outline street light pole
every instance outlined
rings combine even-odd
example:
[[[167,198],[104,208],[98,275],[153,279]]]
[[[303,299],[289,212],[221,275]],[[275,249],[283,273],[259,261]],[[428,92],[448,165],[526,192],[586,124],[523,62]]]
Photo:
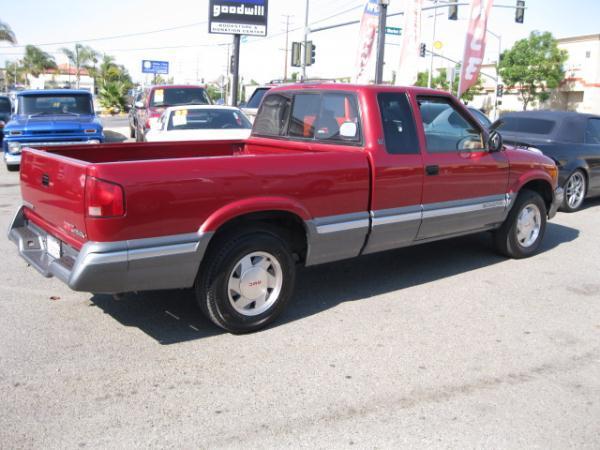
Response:
[[[433,50],[436,37],[437,14],[437,10],[438,0],[434,0],[434,12],[433,35],[432,42],[431,46]],[[430,52],[430,62],[428,76],[428,88],[432,88],[432,79],[433,65],[433,61],[434,57],[433,52]]]
[[[385,33],[387,17],[387,8],[389,4],[389,0],[379,0],[379,16],[378,35],[377,52],[376,65],[375,84],[381,84],[383,80],[383,73],[385,49]]]
[[[488,29],[487,32],[493,36],[498,39],[498,56],[496,64],[496,72],[495,87],[494,100],[494,104],[492,112],[492,116],[493,120],[497,120],[498,110],[498,97],[499,75],[499,67],[500,59],[502,44],[502,40],[501,36],[495,33]]]
[[[306,78],[306,68],[307,52],[308,36],[309,30],[308,26],[309,20],[309,0],[306,0],[305,19],[304,38],[303,49],[302,56],[303,54],[302,63],[302,79],[305,80]]]

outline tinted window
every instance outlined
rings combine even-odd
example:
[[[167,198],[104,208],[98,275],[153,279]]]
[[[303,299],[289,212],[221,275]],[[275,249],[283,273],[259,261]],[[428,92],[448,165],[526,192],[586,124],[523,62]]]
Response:
[[[462,114],[447,98],[441,97],[419,97],[418,100],[422,115],[429,116],[430,110],[434,110],[442,109],[430,123],[423,122],[426,141],[428,151],[434,153],[452,152],[468,150],[480,150],[484,149],[482,136],[480,130],[465,117]]]
[[[0,112],[11,112],[11,104],[9,99],[7,98],[0,98]]]
[[[259,135],[276,136],[283,136],[285,132],[291,101],[288,97],[278,94],[272,94],[265,97],[262,103],[254,124],[253,134]]]
[[[500,119],[504,122],[500,129],[503,131],[545,135],[551,133],[555,126],[555,122],[551,120],[534,118],[530,118],[514,116],[510,117],[503,117]]]
[[[240,112],[233,110],[205,109],[182,109],[171,112],[167,130],[181,130],[210,129],[251,129],[251,124]]]
[[[76,115],[83,114],[88,115],[93,113],[91,97],[85,94],[66,94],[64,95],[24,95],[19,97],[19,113],[27,115]]]
[[[480,124],[486,128],[488,128],[493,124],[490,120],[484,113],[477,109],[473,108],[469,108],[469,112],[477,119]]]
[[[294,97],[292,112],[290,120],[289,132],[289,136],[294,137],[314,138],[315,132],[315,124],[320,108],[320,94],[296,94]]]
[[[251,97],[246,106],[248,108],[257,108],[261,105],[260,104],[266,93],[269,89],[265,88],[257,88],[253,93]]]
[[[206,91],[202,88],[161,88],[157,89],[154,89],[150,100],[150,106],[155,107],[175,106],[189,104],[210,104]]]
[[[585,142],[589,144],[600,144],[600,119],[589,119],[587,124]]]
[[[337,93],[324,93],[321,98],[321,105],[316,127],[316,139],[321,140],[344,140],[357,141],[360,139],[358,131],[359,120],[358,119],[358,110],[355,97],[351,94]],[[356,125],[356,133],[353,137],[346,136],[344,137],[340,136],[340,128],[343,124],[349,122]]]
[[[419,153],[419,148],[415,124],[412,112],[407,98],[405,94],[391,93],[383,93],[378,95],[379,106],[382,122],[386,148],[389,154],[415,154]]]

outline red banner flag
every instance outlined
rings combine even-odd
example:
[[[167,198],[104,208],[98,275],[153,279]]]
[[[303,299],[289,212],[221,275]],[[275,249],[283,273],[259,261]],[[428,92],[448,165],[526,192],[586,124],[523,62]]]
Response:
[[[357,61],[356,64],[356,74],[354,78],[355,83],[364,84],[368,83],[370,78],[367,70],[370,61],[372,57],[374,44],[377,36],[379,9],[378,0],[368,0],[366,3],[360,26]]]
[[[469,25],[465,45],[458,95],[459,98],[466,90],[476,84],[484,58],[486,44],[487,24],[488,19],[492,6],[493,0],[472,0]]]

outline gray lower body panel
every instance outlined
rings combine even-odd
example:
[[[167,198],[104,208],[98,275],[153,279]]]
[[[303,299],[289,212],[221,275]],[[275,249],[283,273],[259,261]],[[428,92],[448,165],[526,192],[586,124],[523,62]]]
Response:
[[[46,277],[55,276],[67,284],[72,290],[99,293],[117,293],[135,291],[186,288],[193,286],[201,261],[213,233],[190,234],[106,243],[87,242],[79,252],[62,242],[62,257],[54,258],[46,251],[47,232],[27,221],[20,210],[17,214],[9,230],[9,239],[16,243],[22,257],[30,264]]]

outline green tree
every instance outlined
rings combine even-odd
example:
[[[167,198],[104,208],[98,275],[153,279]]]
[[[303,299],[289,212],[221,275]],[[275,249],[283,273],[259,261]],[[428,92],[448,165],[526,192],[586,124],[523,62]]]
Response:
[[[125,83],[120,81],[109,81],[102,84],[99,90],[98,98],[102,107],[112,112],[119,112],[124,110],[125,106],[125,96],[127,92],[127,88]]]
[[[91,72],[96,70],[91,68],[97,63],[98,53],[90,47],[77,43],[73,49],[65,48],[61,48],[61,52],[67,57],[71,65],[75,66],[76,72],[76,88],[79,88],[80,84],[80,79],[81,69],[85,68],[88,69],[92,69]]]
[[[16,37],[14,33],[8,24],[5,23],[0,21],[0,41],[4,41],[8,42],[12,44],[16,44],[17,42]]]
[[[49,54],[37,47],[32,45],[27,45],[25,48],[25,53],[23,58],[21,64],[25,73],[30,74],[35,77],[37,77],[48,69],[53,69],[57,68],[54,58]]]
[[[447,91],[451,90],[446,67],[438,70],[436,75],[432,77],[431,88]],[[483,82],[480,74],[478,78],[477,83],[461,95],[461,99],[467,102],[473,100],[474,96],[482,92],[483,86]],[[427,87],[428,85],[428,79],[429,71],[419,72],[417,76],[417,81],[414,86]],[[453,95],[456,91],[460,80],[460,67],[456,66],[455,75],[452,86]]]
[[[17,84],[26,82],[25,72],[22,66],[19,61],[6,61],[5,64],[6,76],[5,83],[8,90],[8,85],[12,83],[16,85]]]
[[[523,110],[527,110],[528,105],[535,101],[543,102],[549,98],[551,89],[557,88],[564,77],[563,65],[568,58],[568,52],[558,48],[557,42],[550,32],[541,33],[533,31],[528,38],[517,41],[512,48],[502,53],[499,66],[499,72],[509,91],[516,90],[523,103]]]

